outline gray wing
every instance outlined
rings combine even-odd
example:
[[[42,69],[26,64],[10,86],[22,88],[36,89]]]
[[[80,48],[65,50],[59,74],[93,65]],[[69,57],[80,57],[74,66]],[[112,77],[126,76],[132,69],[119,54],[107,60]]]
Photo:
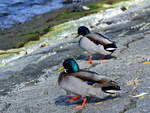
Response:
[[[112,81],[112,78],[101,75],[95,72],[83,70],[78,71],[80,72],[72,73],[72,76],[75,76],[80,78],[84,80],[84,79],[87,80],[85,79],[90,80],[93,81],[91,80],[96,81],[102,81],[100,80],[107,81]]]
[[[73,76],[77,77],[84,81],[89,82],[87,81],[92,81],[96,84],[93,85],[93,87],[100,87],[98,88],[113,86],[118,86],[118,83],[114,81],[109,77],[103,76],[95,72],[94,72],[83,70],[78,71],[80,72],[72,73],[72,77]]]
[[[68,76],[64,77],[60,84],[60,86],[64,89],[73,93],[77,95],[83,96],[83,97],[87,96],[92,97],[96,97],[101,98],[108,95],[109,94],[104,93],[100,87],[94,87],[90,85],[88,85],[86,81],[84,81],[81,79],[74,76]]]
[[[94,33],[86,35],[87,38],[94,42],[94,43],[103,45],[112,44],[113,42],[111,39],[106,36],[99,33]]]
[[[100,54],[107,55],[111,54],[111,52],[105,50],[103,45],[98,42],[93,42],[96,40],[92,41],[88,38],[86,37],[82,37],[80,41],[79,42],[81,48],[89,52],[90,53],[96,54],[94,53],[98,54],[96,53]]]

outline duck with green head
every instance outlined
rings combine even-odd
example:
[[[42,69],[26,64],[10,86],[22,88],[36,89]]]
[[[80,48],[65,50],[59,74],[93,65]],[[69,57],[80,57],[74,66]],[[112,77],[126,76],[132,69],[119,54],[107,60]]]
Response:
[[[58,80],[58,84],[64,89],[78,96],[67,101],[72,102],[78,99],[80,99],[81,95],[84,99],[83,102],[81,106],[76,106],[74,109],[82,108],[86,106],[86,103],[87,97],[95,97],[102,98],[105,96],[106,96],[120,92],[120,88],[118,84],[110,78],[105,76],[103,76],[95,72],[83,70],[79,69],[79,67],[77,63],[74,59],[70,58],[68,58],[63,62],[63,66],[57,71],[60,71],[64,69],[64,71],[60,73]]]
[[[116,44],[114,44],[116,43],[112,41],[109,37],[99,33],[91,33],[89,29],[88,28],[84,26],[80,26],[78,29],[78,32],[76,36],[75,37],[75,38],[79,36],[80,35],[84,36],[82,37],[81,38],[79,42],[80,47],[89,52],[90,54],[90,56],[88,62],[91,63],[92,63],[92,54],[101,54],[105,56],[100,59],[101,60],[105,59],[107,55],[111,55],[117,48]]]

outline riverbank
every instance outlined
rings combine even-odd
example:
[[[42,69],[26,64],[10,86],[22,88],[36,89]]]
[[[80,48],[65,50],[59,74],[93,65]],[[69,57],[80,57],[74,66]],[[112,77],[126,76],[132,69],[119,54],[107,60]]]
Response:
[[[150,72],[149,68],[150,64],[150,48],[149,44],[150,40],[150,1],[140,4],[133,4],[133,6],[124,12],[115,15],[108,18],[103,21],[100,21],[92,30],[104,31],[104,33],[112,38],[117,44],[118,49],[112,54],[117,58],[112,58],[101,61],[96,60],[101,56],[94,55],[92,64],[87,64],[86,61],[88,58],[88,53],[84,52],[74,40],[64,42],[58,45],[52,47],[48,46],[35,51],[35,52],[25,56],[12,62],[8,65],[6,67],[0,68],[0,78],[2,74],[3,75],[8,76],[9,79],[1,80],[0,83],[0,112],[5,113],[71,113],[135,113],[149,113],[150,109],[149,105],[150,103],[150,81],[149,83],[150,78],[149,74]],[[63,59],[71,57],[76,59],[81,69],[91,70],[101,74],[112,78],[118,82],[121,87],[123,94],[117,98],[111,99],[102,100],[100,104],[95,105],[95,103],[88,103],[84,109],[76,110],[72,110],[76,102],[71,105],[66,104],[64,100],[65,100],[66,94],[64,90],[58,86],[57,81],[59,74],[56,70],[61,66]],[[73,36],[69,36],[70,39]],[[14,75],[11,78],[10,75]]]
[[[106,1],[97,0],[93,0],[93,1],[86,3],[81,4],[89,7],[90,9],[89,11],[73,12],[71,12],[71,11],[73,7],[69,7],[60,9],[58,10],[52,11],[48,13],[44,14],[34,17],[31,21],[23,23],[17,24],[12,28],[3,30],[0,33],[0,42],[1,42],[0,46],[0,50],[5,50],[15,48],[19,48],[24,46],[27,42],[37,40],[43,35],[52,30],[51,28],[56,25],[72,20],[77,19],[90,14],[95,13],[101,10],[112,7],[112,4],[122,1],[122,0],[113,0],[109,1],[105,0]],[[125,1],[127,0],[124,0]]]

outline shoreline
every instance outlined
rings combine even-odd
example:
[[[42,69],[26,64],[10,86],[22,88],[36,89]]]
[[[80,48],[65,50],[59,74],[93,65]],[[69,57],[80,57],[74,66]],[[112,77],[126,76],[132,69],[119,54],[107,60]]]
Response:
[[[101,0],[96,0],[88,2],[80,4],[85,5],[89,7],[91,9],[88,11],[75,12],[71,12],[67,13],[74,7],[72,6],[64,8],[63,8],[46,13],[35,17],[30,21],[23,23],[14,25],[14,27],[7,29],[3,30],[3,32],[0,32],[1,37],[0,38],[0,42],[2,42],[0,46],[0,50],[4,50],[20,48],[24,46],[27,43],[31,41],[35,41],[40,39],[40,37],[50,31],[51,31],[51,27],[68,21],[80,18],[99,11],[105,9],[101,4],[111,4],[122,1],[120,0],[116,0],[118,1],[112,0],[112,2],[111,3],[106,1],[102,2]],[[122,0],[125,1],[129,1],[127,0]],[[96,4],[99,3],[100,5]]]

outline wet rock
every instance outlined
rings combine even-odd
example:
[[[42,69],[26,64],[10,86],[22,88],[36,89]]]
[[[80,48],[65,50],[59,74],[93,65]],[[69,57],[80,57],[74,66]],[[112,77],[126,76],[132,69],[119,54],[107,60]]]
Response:
[[[22,50],[15,49],[12,49],[8,50],[0,50],[0,55],[5,54],[11,54],[15,53],[19,54],[21,51]]]
[[[48,43],[43,43],[45,44],[41,44],[40,47],[40,48],[45,47],[49,45]]]
[[[86,6],[82,6],[83,10],[90,10],[90,8]]]
[[[123,11],[126,11],[127,9],[127,8],[123,6],[124,7],[119,8]]]
[[[74,5],[70,10],[69,12],[79,12],[89,10],[91,9],[86,6],[78,5]]]

